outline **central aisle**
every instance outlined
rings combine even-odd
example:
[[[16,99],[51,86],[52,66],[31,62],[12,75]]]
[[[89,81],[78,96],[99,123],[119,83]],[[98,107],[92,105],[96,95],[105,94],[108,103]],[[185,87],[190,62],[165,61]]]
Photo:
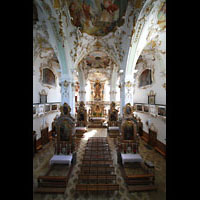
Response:
[[[84,134],[84,138],[82,139],[87,140],[89,139],[87,138],[94,137],[107,137],[107,129],[105,128],[88,128],[88,131]]]
[[[107,129],[105,128],[88,128],[88,130],[84,135],[84,136],[81,140],[80,145],[77,152],[77,161],[75,165],[66,189],[65,196],[66,199],[75,200],[96,200],[94,199],[103,200],[114,200],[118,199],[120,200],[125,198],[126,200],[130,199],[127,194],[128,194],[126,187],[117,163],[117,156],[114,144],[112,139],[108,137],[107,136]],[[119,184],[119,191],[111,192],[113,193],[105,192],[100,192],[97,194],[93,194],[89,192],[83,192],[85,193],[77,192],[75,191],[75,187],[78,182],[78,177],[81,171],[82,163],[84,156],[87,143],[89,139],[94,137],[102,137],[107,138],[111,153],[111,157],[114,169],[114,173],[116,174],[116,183]]]

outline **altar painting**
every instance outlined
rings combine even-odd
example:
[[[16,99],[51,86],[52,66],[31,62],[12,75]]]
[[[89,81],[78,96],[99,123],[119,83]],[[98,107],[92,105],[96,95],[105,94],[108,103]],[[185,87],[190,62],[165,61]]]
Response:
[[[142,87],[147,85],[151,85],[152,83],[152,74],[150,73],[152,73],[150,69],[145,69],[147,70],[143,71],[139,78],[139,87]]]
[[[55,86],[56,82],[55,84],[55,75],[54,74],[50,69],[46,68],[44,69],[43,70],[43,83],[46,84]]]
[[[71,17],[73,18],[72,21],[73,25],[80,27],[80,30],[87,33],[91,35],[102,36],[103,36],[112,31],[118,26],[121,26],[124,22],[125,21],[121,18],[125,15],[125,13],[127,6],[128,0],[75,0],[77,1],[71,0],[67,0]]]

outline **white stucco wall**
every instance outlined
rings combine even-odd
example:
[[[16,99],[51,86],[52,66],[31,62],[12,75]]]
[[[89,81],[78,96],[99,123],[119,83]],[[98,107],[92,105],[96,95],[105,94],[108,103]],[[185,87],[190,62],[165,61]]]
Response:
[[[147,134],[148,132],[148,126],[146,125],[146,121],[150,122],[150,124],[153,123],[157,130],[157,140],[161,141],[162,143],[166,144],[166,121],[162,120],[161,117],[156,117],[156,118],[149,115],[149,114],[137,112],[134,112],[134,114],[141,118],[141,120],[143,123],[143,129]]]
[[[52,125],[53,119],[57,116],[55,115],[60,115],[60,112],[51,112],[53,113],[46,114],[40,117],[38,117],[34,119],[33,120],[33,130],[36,131],[37,137],[38,140],[41,136],[41,131],[42,129],[47,127],[47,126],[49,127],[49,131],[53,130],[52,129]]]
[[[56,70],[53,65],[52,68],[52,70],[55,74],[57,78],[56,79],[56,86],[52,88],[48,88],[47,86],[44,86],[40,80],[40,71],[41,63],[46,63],[46,58],[41,58],[38,56],[35,60],[33,64],[33,104],[41,102],[40,101],[40,97],[39,93],[44,89],[46,91],[47,95],[47,103],[60,102],[61,102],[61,96],[59,82],[59,76],[56,72]],[[51,111],[51,112],[43,114],[42,116],[33,118],[33,130],[36,131],[37,137],[38,140],[41,136],[41,129],[42,129],[48,126],[49,127],[49,131],[52,129],[51,124],[56,115],[57,115],[61,112],[55,111]]]
[[[133,96],[134,102],[135,103],[148,103],[148,93],[152,90],[156,93],[155,102],[155,104],[166,104],[166,89],[162,86],[165,82],[166,84],[166,77],[160,72],[163,72],[163,70],[160,66],[158,61],[157,61],[153,63],[155,69],[154,76],[154,80],[150,87],[149,87],[145,89],[139,88],[137,85],[137,81],[136,84],[135,91]]]
[[[137,81],[135,91],[133,96],[134,102],[135,103],[144,103],[148,104],[148,93],[152,90],[156,93],[155,102],[155,104],[161,104],[166,105],[166,90],[163,86],[164,83],[166,83],[166,77],[160,72],[163,72],[163,68],[161,66],[160,68],[160,63],[157,59],[154,63],[155,72],[154,73],[154,81],[151,86],[145,89],[139,88],[137,86]],[[165,142],[166,136],[166,121],[165,121],[160,117],[154,117],[149,114],[137,112],[134,113],[137,115],[138,115],[143,123],[143,130],[148,133],[148,128],[146,125],[146,121],[149,120],[153,123],[157,130],[157,139],[163,143],[166,144],[166,140]]]
[[[61,96],[59,83],[59,79],[58,74],[54,74],[57,76],[56,82],[56,86],[51,88],[49,88],[43,85],[40,80],[40,69],[41,63],[45,62],[45,59],[42,59],[38,56],[34,63],[33,68],[34,72],[33,70],[33,103],[39,103],[40,99],[40,97],[39,92],[40,92],[44,89],[47,93],[47,101],[50,102],[60,102],[61,100]],[[54,72],[56,72],[56,69],[54,69]]]

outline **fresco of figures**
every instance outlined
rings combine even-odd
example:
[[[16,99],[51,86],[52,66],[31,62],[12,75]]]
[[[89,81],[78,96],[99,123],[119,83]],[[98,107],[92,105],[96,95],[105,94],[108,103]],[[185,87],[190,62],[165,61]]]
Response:
[[[103,36],[112,31],[114,31],[117,26],[121,26],[124,22],[125,21],[121,18],[125,15],[125,13],[127,6],[128,0],[75,0],[77,1],[71,0],[67,0],[70,12],[71,17],[73,18],[72,22],[74,26],[80,27],[80,30],[87,33],[91,35],[102,36]]]

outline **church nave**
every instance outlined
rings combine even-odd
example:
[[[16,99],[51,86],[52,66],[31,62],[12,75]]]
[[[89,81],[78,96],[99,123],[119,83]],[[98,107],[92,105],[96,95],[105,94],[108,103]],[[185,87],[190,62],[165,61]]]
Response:
[[[42,194],[34,193],[33,198],[35,200],[60,200],[64,199],[77,200],[91,200],[96,199],[101,200],[111,200],[116,199],[123,200],[121,199],[133,200],[137,199],[143,200],[147,199],[152,200],[165,200],[165,188],[166,184],[165,179],[166,162],[164,158],[159,153],[152,149],[146,147],[146,142],[141,139],[139,149],[140,154],[144,160],[152,161],[155,166],[155,183],[158,187],[157,191],[129,193],[126,185],[122,176],[119,164],[117,162],[116,146],[115,146],[113,138],[107,137],[107,129],[103,128],[88,128],[88,132],[86,132],[81,140],[80,145],[77,152],[77,159],[71,174],[64,194]],[[107,138],[109,146],[111,151],[111,155],[113,162],[114,171],[116,174],[116,183],[119,184],[119,192],[91,192],[76,192],[75,189],[76,185],[78,182],[78,176],[80,173],[82,165],[82,161],[84,154],[86,146],[88,140],[97,137]],[[34,158],[34,163],[38,162],[41,167],[35,167],[33,172],[34,180],[34,189],[37,185],[37,177],[46,174],[49,169],[49,161],[53,153],[53,141],[52,141],[44,147]],[[67,165],[63,167],[58,167],[54,171],[54,175],[61,175],[69,170]]]

